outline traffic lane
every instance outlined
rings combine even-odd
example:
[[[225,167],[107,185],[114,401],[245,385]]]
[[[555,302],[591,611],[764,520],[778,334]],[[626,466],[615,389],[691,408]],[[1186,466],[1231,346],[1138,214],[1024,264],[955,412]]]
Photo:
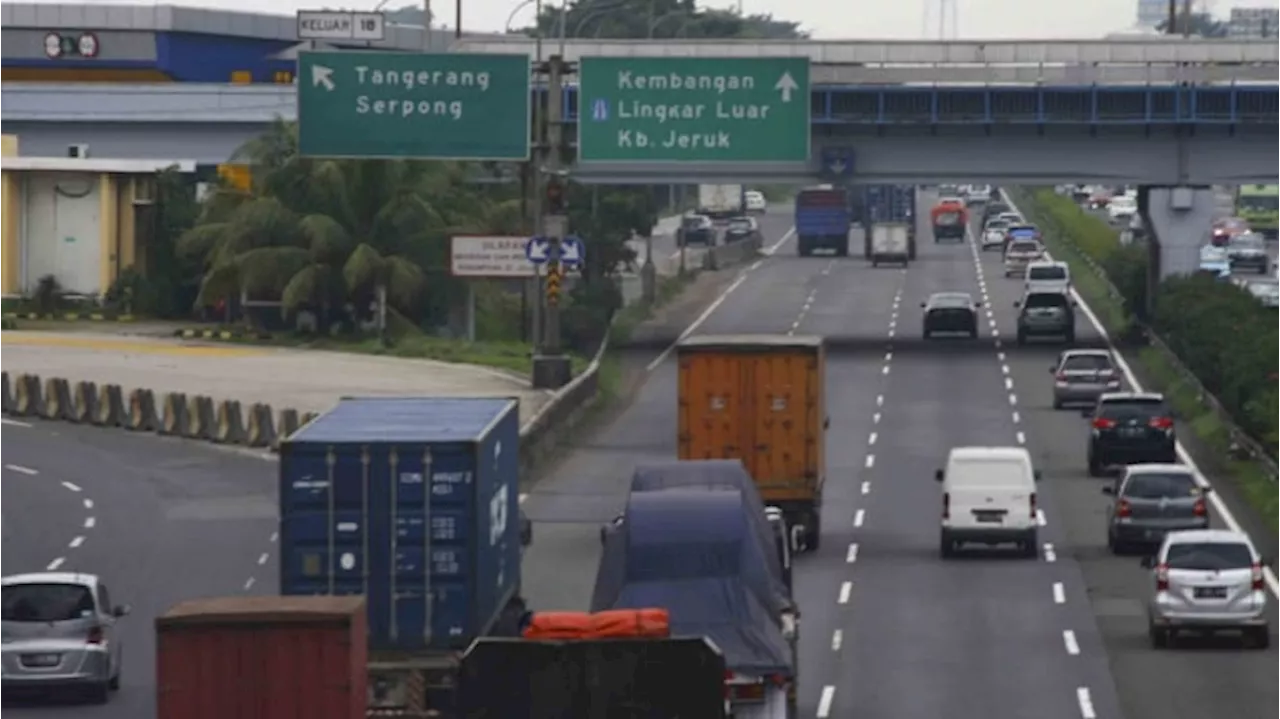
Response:
[[[868,442],[875,425],[878,399],[882,404],[889,342],[900,306],[906,273],[897,268],[872,268],[864,259],[829,261],[831,269],[802,307],[795,333],[822,336],[830,343],[839,338],[839,349],[829,346],[825,368],[826,415],[830,422],[825,441],[825,480],[822,510],[822,538],[818,550],[798,556],[793,577],[794,590],[803,613],[799,649],[801,715],[813,715],[821,705],[824,688],[838,684],[838,668],[832,660],[833,647],[843,642],[840,608],[836,602],[842,583],[848,579],[848,547],[852,539],[854,517],[864,501],[865,459],[871,449]],[[784,257],[777,262],[813,264],[807,259]]]
[[[31,451],[24,438],[33,429],[8,427],[3,431],[8,440],[0,489],[0,503],[3,519],[3,540],[0,558],[6,575],[47,571],[77,537],[83,538],[85,519],[93,515],[93,499],[84,494],[83,489],[74,483],[59,479],[48,467],[39,454]]]
[[[1227,640],[1191,641],[1177,650],[1152,651],[1146,638],[1145,601],[1151,589],[1149,572],[1139,566],[1139,557],[1112,557],[1105,545],[1105,497],[1100,490],[1109,480],[1088,477],[1086,462],[1088,423],[1075,409],[1053,411],[1050,369],[1063,347],[1050,344],[1034,344],[1007,350],[1009,373],[1018,387],[1026,440],[1045,476],[1044,484],[1058,505],[1065,541],[1059,549],[1060,561],[1069,557],[1077,563],[1103,647],[1107,653],[1120,704],[1129,719],[1208,716],[1263,717],[1280,699],[1277,695],[1275,648],[1267,652],[1241,650]],[[1010,334],[1016,326],[1012,305],[1020,290],[1019,282],[989,282],[1001,326]],[[1080,314],[1077,319],[1077,346],[1107,346],[1095,328]],[[1211,518],[1215,526],[1226,526],[1216,514]],[[1273,625],[1276,619],[1274,602],[1269,611]]]
[[[96,573],[107,583],[115,603],[132,605],[132,612],[119,624],[126,655],[121,690],[113,695],[109,704],[101,707],[66,706],[50,710],[41,703],[15,708],[12,716],[88,716],[127,719],[155,716],[154,647],[153,620],[179,601],[202,597],[234,595],[243,592],[248,578],[260,574],[274,553],[272,538],[276,528],[276,464],[207,445],[151,435],[58,423],[36,423],[23,437],[23,451],[41,459],[41,472],[75,481],[94,502],[94,526],[86,530],[83,544],[67,550],[61,569]]]

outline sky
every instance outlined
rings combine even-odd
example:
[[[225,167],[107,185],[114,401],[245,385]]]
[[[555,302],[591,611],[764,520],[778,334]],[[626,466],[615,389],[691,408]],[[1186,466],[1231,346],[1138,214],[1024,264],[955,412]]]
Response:
[[[955,7],[954,36],[963,39],[1090,39],[1129,29],[1135,25],[1137,0],[945,0]],[[907,39],[938,38],[939,0],[741,0],[742,9],[749,14],[772,14],[776,19],[798,22],[817,39]],[[268,6],[272,14],[289,14],[301,9],[373,9],[380,0],[273,0],[267,4],[259,0],[164,0],[154,3],[143,1],[126,4],[165,4],[262,13]],[[516,11],[514,26],[527,25],[534,14],[532,2],[522,6],[521,0],[464,0],[463,30],[501,32],[512,12]],[[1225,17],[1231,7],[1277,7],[1277,0],[1196,0],[1196,6],[1206,6],[1216,14]],[[456,23],[455,0],[428,0],[435,14],[448,28]],[[700,0],[700,7],[737,8],[738,0]],[[409,4],[412,0],[388,0],[387,7],[394,8]],[[100,0],[79,0],[87,4],[117,4]]]

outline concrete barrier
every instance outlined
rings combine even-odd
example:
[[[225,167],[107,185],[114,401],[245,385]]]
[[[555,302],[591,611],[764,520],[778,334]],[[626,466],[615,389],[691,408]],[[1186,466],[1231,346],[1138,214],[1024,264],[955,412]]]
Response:
[[[713,271],[748,260],[757,256],[762,245],[762,238],[758,237],[751,239],[719,245],[708,249],[703,256],[703,269]]]
[[[72,394],[72,421],[79,423],[92,424],[97,414],[99,395],[96,383],[85,381],[75,383]]]
[[[187,431],[184,437],[212,441],[216,433],[216,410],[214,401],[211,397],[197,395],[189,398],[187,407],[188,417]]]
[[[277,434],[271,447],[274,450],[278,450],[279,443],[293,434],[301,425],[299,412],[295,409],[290,408],[280,410],[276,426]]]
[[[241,403],[234,400],[219,402],[217,406],[215,430],[213,440],[221,444],[245,444],[247,437],[243,417]]]
[[[246,437],[245,444],[252,447],[273,447],[276,442],[276,435],[274,418],[270,405],[260,403],[256,403],[250,407],[247,419]]]
[[[44,390],[44,410],[41,416],[46,419],[70,421],[73,415],[71,406],[72,400],[70,385],[66,379],[54,377],[46,380]]]
[[[161,420],[158,414],[154,392],[146,389],[135,389],[130,392],[128,399],[128,411],[125,417],[125,428],[134,431],[148,431],[152,432],[161,430]]]
[[[97,412],[91,421],[96,425],[107,427],[122,427],[126,423],[127,411],[123,389],[117,384],[106,384],[99,388]]]
[[[159,429],[160,434],[179,437],[184,437],[188,436],[190,424],[190,414],[187,396],[183,393],[177,392],[170,392],[163,395]]]
[[[42,416],[44,412],[43,392],[39,377],[35,375],[23,374],[16,377],[15,390],[14,414],[21,416]]]

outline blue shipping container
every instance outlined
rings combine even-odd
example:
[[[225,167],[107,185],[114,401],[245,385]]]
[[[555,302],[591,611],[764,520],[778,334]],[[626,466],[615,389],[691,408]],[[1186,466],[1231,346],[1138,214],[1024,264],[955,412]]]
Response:
[[[840,189],[806,189],[797,194],[795,205],[795,225],[797,235],[804,237],[835,236],[847,236],[851,218],[846,190]]]
[[[873,185],[865,188],[866,222],[870,224],[881,222],[906,222],[915,215],[915,187],[908,185]]]
[[[283,595],[366,595],[371,649],[461,649],[490,628],[497,614],[520,588],[521,550],[519,531],[519,425],[517,400],[498,398],[347,398],[282,443],[280,454],[280,587]]]

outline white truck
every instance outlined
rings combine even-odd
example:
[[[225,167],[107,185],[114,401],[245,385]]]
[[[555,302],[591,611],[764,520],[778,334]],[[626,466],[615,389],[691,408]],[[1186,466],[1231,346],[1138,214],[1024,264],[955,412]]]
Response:
[[[908,266],[910,249],[910,226],[905,223],[874,223],[871,228],[871,250],[870,257],[873,268],[882,263],[899,263],[904,267]]]
[[[718,220],[738,215],[743,214],[743,185],[699,185],[698,196],[698,212]]]

